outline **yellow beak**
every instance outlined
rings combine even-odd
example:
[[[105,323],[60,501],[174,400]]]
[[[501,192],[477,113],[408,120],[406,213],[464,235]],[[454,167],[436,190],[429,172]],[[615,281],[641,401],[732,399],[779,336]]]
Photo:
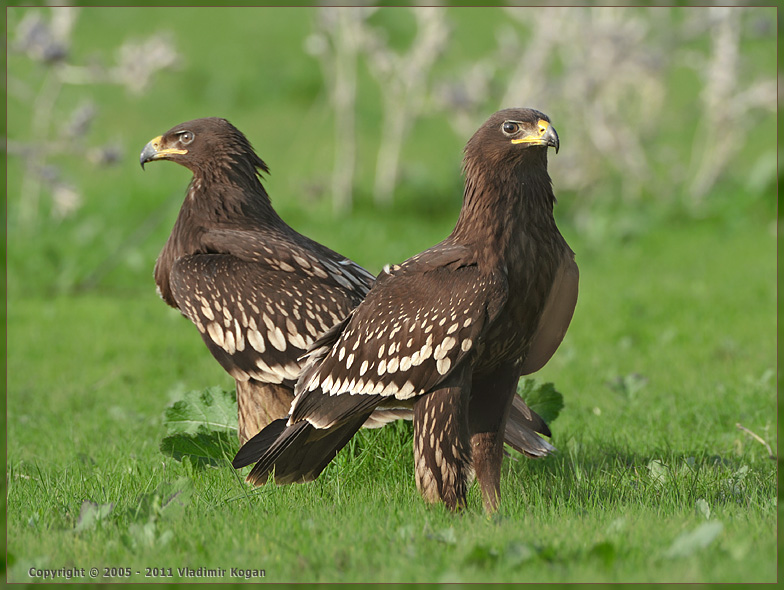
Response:
[[[536,133],[519,138],[510,141],[514,144],[520,144],[525,143],[529,144],[546,146],[555,148],[556,153],[558,153],[559,147],[559,138],[553,126],[547,121],[542,119],[538,121],[538,129]]]
[[[187,154],[189,150],[172,148],[160,149],[162,140],[162,136],[157,136],[147,143],[140,155],[140,164],[144,170],[145,163],[152,161],[163,159],[170,155],[180,155]]]

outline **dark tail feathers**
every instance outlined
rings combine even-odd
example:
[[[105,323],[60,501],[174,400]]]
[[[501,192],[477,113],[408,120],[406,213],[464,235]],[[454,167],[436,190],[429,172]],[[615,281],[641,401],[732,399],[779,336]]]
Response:
[[[288,418],[279,419],[272,422],[240,448],[232,463],[233,467],[238,469],[257,462],[246,479],[255,485],[263,485],[274,472],[277,484],[299,483],[314,480],[363,424],[370,414],[362,414],[329,429],[317,429],[304,420],[287,427]],[[539,436],[537,432],[550,437],[551,431],[541,417],[531,410],[519,396],[515,396],[505,431],[505,442],[517,451],[530,457],[543,457],[555,451],[555,447]]]
[[[536,433],[540,433],[551,437],[551,431],[543,419],[529,408],[521,397],[515,395],[505,430],[505,443],[524,455],[531,457],[539,457],[546,456],[555,451],[556,448]]]
[[[239,450],[232,462],[232,466],[236,469],[244,467],[259,460],[264,453],[275,441],[286,428],[288,417],[279,419],[273,421],[269,424],[257,434],[246,442]]]
[[[287,419],[281,419],[273,422],[244,445],[237,454],[233,462],[234,468],[240,468],[253,462],[258,461],[245,480],[257,486],[264,485],[272,474],[276,484],[300,483],[314,480],[360,428],[370,413],[365,413],[359,416],[333,427],[326,429],[317,429],[305,420],[286,426]]]

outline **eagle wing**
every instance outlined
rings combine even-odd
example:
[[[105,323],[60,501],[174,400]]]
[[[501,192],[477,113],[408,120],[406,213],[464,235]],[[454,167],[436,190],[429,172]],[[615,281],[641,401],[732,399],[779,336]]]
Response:
[[[506,278],[499,274],[483,275],[477,268],[470,248],[440,245],[378,275],[375,285],[366,298],[334,332],[326,334],[320,347],[314,351],[296,386],[290,424],[304,419],[318,428],[326,428],[377,405],[390,406],[413,399],[437,386],[474,350],[486,326],[494,319],[507,297]]]
[[[206,253],[183,256],[174,262],[169,280],[173,296],[180,310],[196,325],[212,354],[237,381],[245,381],[251,378],[264,382],[294,384],[302,365],[299,359],[320,335],[345,317],[366,293],[373,277],[354,263],[321,259],[308,252],[287,248],[274,248],[274,242],[255,244],[253,235],[248,232],[212,231],[205,237],[205,250],[211,250],[220,241],[221,253]]]

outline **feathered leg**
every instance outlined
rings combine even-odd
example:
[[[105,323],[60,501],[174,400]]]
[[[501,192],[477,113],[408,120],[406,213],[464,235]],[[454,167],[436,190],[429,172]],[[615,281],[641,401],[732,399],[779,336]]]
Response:
[[[238,419],[239,441],[241,446],[273,421],[287,416],[294,398],[292,390],[284,385],[263,383],[251,379],[247,381],[236,381],[238,409]]]
[[[519,375],[515,369],[505,367],[473,381],[468,416],[468,425],[470,433],[470,445],[473,467],[481,489],[485,509],[489,514],[497,509],[500,497],[500,478],[503,455],[504,433]]]
[[[467,409],[470,392],[470,377],[465,378],[469,370],[462,370],[463,378],[449,379],[450,386],[440,388],[421,397],[414,405],[414,453],[417,488],[427,502],[434,503],[442,501],[453,511],[461,509],[465,506],[467,484],[471,468],[468,441]]]

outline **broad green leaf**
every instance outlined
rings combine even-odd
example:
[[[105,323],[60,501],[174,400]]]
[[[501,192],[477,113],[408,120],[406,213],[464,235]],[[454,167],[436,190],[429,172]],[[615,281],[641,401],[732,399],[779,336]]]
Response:
[[[530,408],[540,416],[549,425],[557,418],[564,406],[563,397],[561,393],[556,390],[553,383],[546,383],[538,384],[535,379],[522,379],[518,385],[518,393]]]
[[[606,541],[595,544],[589,551],[589,555],[596,558],[602,562],[604,566],[608,569],[612,567],[616,559],[617,553],[615,546],[612,542]]]
[[[708,546],[716,539],[723,529],[723,524],[718,521],[711,521],[700,525],[694,530],[685,532],[677,537],[669,548],[665,553],[665,558],[676,558],[687,557],[699,550]]]
[[[457,545],[457,536],[454,527],[449,527],[444,529],[437,531],[433,534],[428,534],[427,537],[448,545]]]
[[[186,393],[181,400],[176,401],[165,410],[164,423],[169,434],[185,433],[190,434],[203,433],[217,431],[232,432],[237,430],[237,408],[235,392],[225,390],[218,386],[213,386],[201,391],[191,391]]]
[[[649,462],[647,466],[651,480],[655,485],[664,485],[668,479],[668,467],[661,460],[655,459]]]
[[[710,519],[711,514],[711,510],[706,500],[701,498],[696,501],[696,509],[697,513],[703,516],[706,520]]]
[[[121,539],[127,547],[133,550],[137,550],[141,548],[155,548],[159,549],[166,546],[174,537],[174,533],[170,530],[161,530],[157,522],[153,521],[149,521],[145,523],[131,523],[126,534],[122,535]]]
[[[607,384],[611,389],[624,396],[627,400],[632,401],[636,399],[638,393],[647,386],[649,380],[645,376],[638,373],[630,373],[632,374],[618,376]]]
[[[138,522],[156,521],[161,518],[169,519],[179,516],[189,504],[191,497],[194,492],[193,482],[184,476],[173,482],[163,482],[153,491],[139,496],[136,507],[129,515],[132,520]]]
[[[235,433],[227,432],[211,431],[213,432],[181,433],[173,434],[162,439],[159,446],[161,453],[171,457],[178,461],[182,461],[187,456],[196,467],[216,466],[221,463],[226,455],[233,456],[237,450],[237,441]]]
[[[516,567],[525,562],[537,557],[538,553],[537,549],[526,543],[515,541],[511,541],[507,546],[504,553],[504,561],[512,567]]]
[[[475,545],[467,555],[464,560],[467,565],[471,565],[479,567],[489,567],[495,564],[498,559],[499,555],[496,549],[480,543]]]
[[[97,523],[109,516],[113,508],[113,504],[99,504],[85,500],[82,504],[79,517],[74,530],[76,532],[94,529]]]

